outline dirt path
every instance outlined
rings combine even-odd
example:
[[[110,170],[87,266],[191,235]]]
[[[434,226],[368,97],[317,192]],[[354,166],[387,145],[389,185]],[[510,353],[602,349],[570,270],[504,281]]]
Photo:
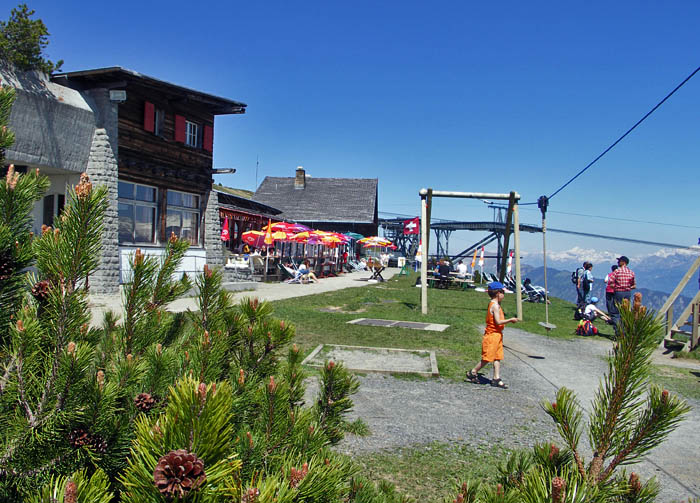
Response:
[[[355,398],[355,417],[361,417],[369,425],[372,435],[364,438],[350,436],[340,445],[343,451],[350,453],[419,445],[434,441],[467,443],[473,445],[492,445],[496,442],[508,447],[522,447],[549,440],[560,442],[550,419],[538,405],[543,398],[551,401],[558,387],[565,386],[575,390],[586,411],[590,409],[590,404],[601,377],[607,370],[606,356],[611,348],[611,342],[581,338],[572,340],[552,339],[508,327],[506,331],[506,350],[502,376],[510,385],[510,390],[495,389],[487,384],[455,383],[442,380],[413,380],[373,374],[360,377],[361,387]],[[700,402],[688,400],[693,409],[686,420],[672,433],[667,441],[632,468],[646,479],[655,475],[662,485],[660,501],[670,502],[700,496]],[[585,456],[590,459],[590,449],[584,448]],[[465,362],[465,367],[475,362]]]

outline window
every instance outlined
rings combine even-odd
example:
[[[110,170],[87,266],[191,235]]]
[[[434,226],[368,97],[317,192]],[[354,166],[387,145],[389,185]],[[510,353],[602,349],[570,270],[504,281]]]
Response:
[[[166,236],[170,236],[172,232],[178,237],[186,240],[192,245],[196,246],[200,244],[200,197],[193,194],[171,190],[167,190]]]
[[[65,204],[65,194],[51,194],[44,197],[43,204],[43,213],[42,224],[53,227],[55,218],[61,214]]]
[[[165,111],[162,109],[155,109],[155,113],[154,134],[158,136],[163,136],[164,132],[165,115]]]
[[[119,244],[148,244],[156,242],[156,213],[157,207],[156,198],[157,192],[155,188],[134,183],[118,181]]]
[[[199,136],[199,125],[190,121],[186,121],[186,139],[185,144],[192,147],[200,147]]]
[[[53,226],[54,214],[54,195],[48,195],[44,197],[43,204],[43,217],[42,224],[48,226]]]

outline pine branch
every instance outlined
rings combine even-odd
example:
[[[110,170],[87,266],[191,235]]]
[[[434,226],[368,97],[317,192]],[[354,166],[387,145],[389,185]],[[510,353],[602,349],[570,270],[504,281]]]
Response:
[[[606,480],[614,471],[617,466],[630,463],[639,458],[646,452],[652,449],[661,443],[690,410],[690,407],[676,396],[656,386],[650,390],[646,409],[641,415],[632,436],[623,448],[616,455],[605,470],[599,477],[599,481]]]
[[[29,425],[33,428],[36,424],[36,417],[31,408],[26,397],[24,377],[23,376],[23,355],[20,349],[16,357],[17,363],[17,373],[18,389],[20,397],[20,403],[25,411]]]
[[[5,371],[3,375],[0,379],[0,398],[4,394],[5,388],[7,384],[11,374],[16,366],[16,357],[12,357],[11,361],[6,367]]]

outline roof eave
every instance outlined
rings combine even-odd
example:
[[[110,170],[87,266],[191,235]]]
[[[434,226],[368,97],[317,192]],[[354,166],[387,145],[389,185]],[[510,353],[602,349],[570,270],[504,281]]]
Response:
[[[158,85],[166,86],[183,93],[190,99],[198,101],[212,107],[216,111],[216,115],[236,114],[243,114],[247,105],[245,103],[202,92],[197,90],[175,84],[131,70],[122,67],[117,66],[71,72],[58,73],[51,76],[52,81],[61,79],[66,80],[115,74],[151,82]]]

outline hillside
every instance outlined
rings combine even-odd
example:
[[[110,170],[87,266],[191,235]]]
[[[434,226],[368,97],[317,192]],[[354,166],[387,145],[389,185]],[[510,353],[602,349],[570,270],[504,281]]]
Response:
[[[571,271],[556,269],[548,267],[547,273],[548,287],[551,296],[557,297],[575,303],[576,301],[576,293],[575,288],[571,281]],[[636,291],[642,292],[644,304],[655,310],[659,309],[668,297],[670,293],[648,288],[640,288]],[[535,267],[524,265],[522,267],[522,275],[523,279],[529,277],[535,285],[544,285],[544,274],[543,267]],[[599,297],[603,302],[603,307],[605,296],[604,292],[605,284],[601,277],[595,277],[594,273],[593,295]],[[682,295],[678,300],[674,306],[674,311],[680,312],[691,301],[690,297]]]
[[[683,276],[689,269],[700,253],[700,249],[694,248],[686,250],[661,249],[651,254],[636,256],[631,256],[630,268],[635,272],[638,286],[654,291],[669,293],[673,291]],[[616,263],[616,257],[624,253],[619,251],[615,253],[575,247],[567,251],[548,253],[548,269],[564,271],[568,271],[568,275],[585,260],[591,261],[594,265],[593,273],[595,278],[602,279],[610,270],[610,266]],[[681,293],[691,299],[698,291],[698,273],[696,272]],[[541,253],[523,253],[523,261],[536,267],[541,265],[542,260]]]

